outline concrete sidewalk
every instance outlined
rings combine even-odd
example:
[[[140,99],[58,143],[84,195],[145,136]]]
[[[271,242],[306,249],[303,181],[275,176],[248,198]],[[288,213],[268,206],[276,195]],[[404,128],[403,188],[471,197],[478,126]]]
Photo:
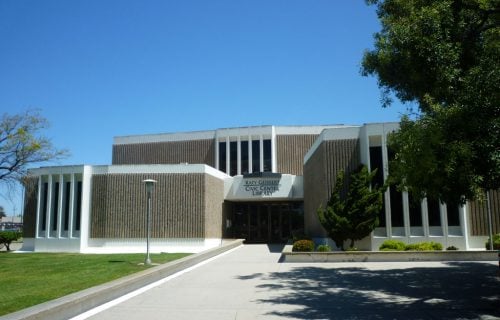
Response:
[[[285,318],[306,319],[500,319],[500,280],[497,275],[498,265],[494,262],[442,262],[384,263],[380,262],[366,263],[278,263],[282,246],[245,245],[198,268],[151,289],[118,305],[97,314],[90,319],[248,319],[281,319]]]

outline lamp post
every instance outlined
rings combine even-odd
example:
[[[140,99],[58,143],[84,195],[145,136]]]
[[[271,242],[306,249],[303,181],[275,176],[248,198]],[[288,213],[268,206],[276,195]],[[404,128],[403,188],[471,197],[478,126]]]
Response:
[[[145,261],[145,265],[151,265],[150,253],[150,249],[151,227],[151,197],[154,186],[154,184],[158,181],[151,179],[147,179],[142,182],[144,182],[146,186],[147,198],[147,253]]]

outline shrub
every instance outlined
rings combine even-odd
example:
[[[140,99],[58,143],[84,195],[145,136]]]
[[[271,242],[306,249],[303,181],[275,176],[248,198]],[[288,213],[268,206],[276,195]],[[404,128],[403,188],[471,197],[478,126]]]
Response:
[[[293,234],[292,239],[293,243],[294,243],[300,240],[312,240],[312,238],[311,237],[306,235],[302,233],[296,233],[298,234]]]
[[[500,250],[500,233],[493,235],[493,249],[496,250]],[[488,239],[485,244],[486,251],[487,250],[489,250],[489,236]]]
[[[311,240],[299,240],[295,242],[294,242],[292,250],[294,252],[310,252],[314,251],[315,246],[313,241]]]
[[[359,251],[359,249],[355,247],[350,247],[345,250],[346,251]]]
[[[325,244],[322,244],[317,247],[316,251],[321,252],[328,252],[332,251],[330,246]]]
[[[11,242],[15,241],[22,237],[22,233],[18,231],[0,231],[0,245],[5,245],[7,251],[10,251],[10,246]]]
[[[406,244],[401,241],[397,240],[385,240],[379,248],[379,250],[384,251],[404,251],[406,246],[404,245]]]
[[[445,249],[449,251],[458,250],[458,248],[454,246],[450,246]]]
[[[410,244],[406,245],[405,250],[408,251],[441,251],[443,247],[440,243],[432,242],[433,241],[429,242],[423,242],[412,244]]]

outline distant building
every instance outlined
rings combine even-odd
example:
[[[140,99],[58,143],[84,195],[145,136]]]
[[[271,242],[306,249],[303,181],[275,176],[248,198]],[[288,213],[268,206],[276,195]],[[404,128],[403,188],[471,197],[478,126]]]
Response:
[[[378,168],[377,180],[381,183],[387,177],[390,154],[387,148],[386,139],[388,133],[398,129],[398,123],[377,123],[358,126],[333,125],[321,126],[267,126],[232,128],[203,131],[118,137],[114,139],[112,165],[44,167],[30,170],[31,177],[26,187],[24,227],[24,250],[46,251],[99,252],[143,252],[145,245],[146,194],[143,179],[157,179],[153,195],[152,252],[173,251],[195,252],[219,245],[224,238],[244,238],[249,242],[285,242],[294,234],[306,233],[319,242],[329,241],[316,215],[316,210],[328,200],[338,171],[351,171],[363,162],[371,169]],[[376,250],[384,240],[391,238],[400,239],[406,242],[433,241],[462,249],[483,248],[487,232],[485,208],[473,203],[458,207],[424,199],[421,203],[415,204],[406,193],[391,189],[385,193],[383,211],[380,216],[381,225],[369,236],[355,244],[359,249]],[[500,233],[499,202],[498,193],[491,193],[495,212],[494,228]]]

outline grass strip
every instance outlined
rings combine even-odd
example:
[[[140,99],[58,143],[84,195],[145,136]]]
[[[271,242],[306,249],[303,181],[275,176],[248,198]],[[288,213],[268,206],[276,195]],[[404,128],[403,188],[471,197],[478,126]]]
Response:
[[[143,265],[145,254],[90,254],[56,253],[22,253],[0,252],[0,316],[38,304],[58,298],[68,294],[98,285],[149,268],[149,266]],[[186,253],[163,253],[161,254],[151,254],[152,263],[165,263],[190,255]]]

